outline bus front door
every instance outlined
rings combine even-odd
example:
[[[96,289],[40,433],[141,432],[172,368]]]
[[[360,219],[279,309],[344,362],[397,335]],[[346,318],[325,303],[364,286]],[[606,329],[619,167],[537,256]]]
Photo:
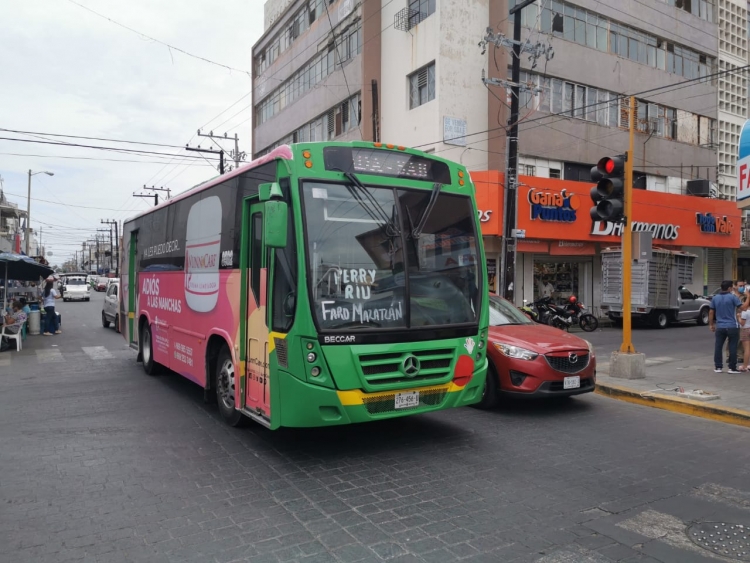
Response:
[[[246,246],[246,268],[243,273],[246,287],[246,374],[245,396],[243,402],[246,410],[269,421],[271,417],[270,383],[268,359],[269,330],[267,324],[266,306],[267,302],[267,281],[268,275],[267,254],[263,237],[263,205],[256,203],[248,206],[249,222],[243,223],[250,226],[249,240]]]

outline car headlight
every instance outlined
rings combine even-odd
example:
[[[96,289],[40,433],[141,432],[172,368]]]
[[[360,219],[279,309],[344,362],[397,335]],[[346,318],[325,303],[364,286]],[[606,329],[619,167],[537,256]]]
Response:
[[[595,352],[593,344],[589,341],[584,339],[585,343],[586,342],[590,355],[594,355]]]
[[[504,355],[511,358],[526,360],[533,360],[537,358],[539,354],[524,348],[498,342],[493,342],[494,347]]]

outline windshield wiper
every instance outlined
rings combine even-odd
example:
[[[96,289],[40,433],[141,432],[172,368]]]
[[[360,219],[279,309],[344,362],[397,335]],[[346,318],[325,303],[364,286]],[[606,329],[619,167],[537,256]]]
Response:
[[[351,186],[348,186],[349,191],[374,220],[379,220],[375,215],[379,215],[379,219],[386,225],[386,231],[389,236],[400,236],[400,230],[391,217],[390,219],[384,209],[354,173],[342,171],[343,175],[357,188],[356,193]]]
[[[430,214],[436,203],[442,187],[441,183],[434,183],[432,191],[428,202],[416,228],[413,229],[411,233],[414,239],[419,239],[425,226]]]
[[[419,255],[419,251],[417,239],[413,234],[415,230],[413,221],[410,210],[408,205],[404,205],[405,212],[409,225],[410,234],[409,239],[412,243],[414,253],[417,264],[417,269],[421,271],[421,265]]]

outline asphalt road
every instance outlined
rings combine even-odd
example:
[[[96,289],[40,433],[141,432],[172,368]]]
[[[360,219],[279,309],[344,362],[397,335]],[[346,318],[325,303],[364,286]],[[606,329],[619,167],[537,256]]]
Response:
[[[701,529],[708,521],[750,526],[750,433],[745,429],[588,395],[557,403],[511,403],[492,413],[467,408],[389,422],[330,429],[269,431],[257,426],[236,430],[222,425],[214,406],[204,405],[200,388],[174,374],[148,378],[120,336],[100,325],[101,293],[89,303],[61,303],[63,335],[31,338],[22,353],[0,353],[0,562],[266,562],[534,562],[541,563],[674,562],[721,561],[694,542],[715,541],[724,528]],[[643,348],[682,350],[681,340],[702,342],[706,330],[686,327],[664,331],[643,330]],[[748,554],[744,528],[728,528],[725,552]],[[616,331],[591,334],[593,342],[617,342]]]
[[[645,353],[647,358],[660,357],[671,357],[683,359],[709,359],[713,358],[714,336],[707,326],[698,326],[693,322],[686,322],[673,325],[666,329],[659,329],[642,326],[634,326],[632,332],[632,340],[637,352]],[[605,328],[590,333],[576,332],[576,335],[586,339],[593,343],[600,358],[604,361],[609,361],[609,354],[615,350],[619,350],[622,340],[622,328]]]

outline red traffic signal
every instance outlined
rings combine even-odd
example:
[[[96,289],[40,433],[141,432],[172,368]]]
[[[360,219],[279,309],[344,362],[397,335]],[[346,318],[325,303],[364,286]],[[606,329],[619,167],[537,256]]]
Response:
[[[613,157],[604,157],[598,161],[596,168],[602,175],[615,176],[619,176],[624,175],[625,163],[625,159],[619,156]]]
[[[591,168],[591,181],[596,183],[590,194],[593,205],[590,212],[591,219],[595,221],[605,220],[614,222],[622,219],[624,208],[624,173],[626,160],[624,156],[616,156],[614,157],[605,157],[599,160],[596,166]]]

